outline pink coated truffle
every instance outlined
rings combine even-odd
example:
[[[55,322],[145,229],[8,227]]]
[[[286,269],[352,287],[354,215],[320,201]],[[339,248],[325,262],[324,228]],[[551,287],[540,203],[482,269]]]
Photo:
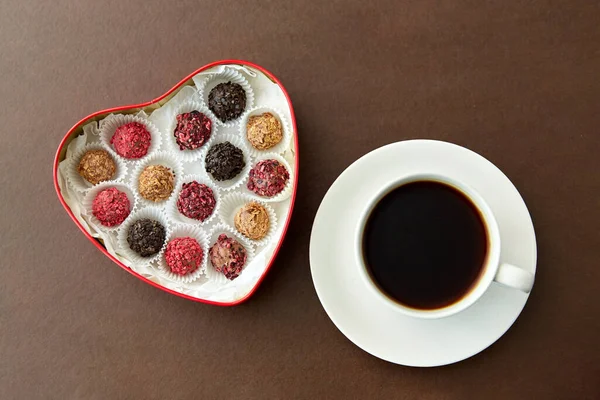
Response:
[[[117,153],[121,156],[128,159],[139,159],[147,154],[151,143],[151,135],[146,126],[138,122],[130,122],[117,128],[110,141]]]
[[[193,272],[201,266],[203,258],[203,250],[198,241],[190,237],[173,238],[167,245],[164,255],[168,268],[169,266],[170,271],[177,275],[183,276]]]
[[[101,224],[107,227],[112,227],[120,224],[129,216],[131,209],[131,205],[126,193],[125,193],[113,187],[100,191],[93,201],[92,208],[93,215],[99,220]]]

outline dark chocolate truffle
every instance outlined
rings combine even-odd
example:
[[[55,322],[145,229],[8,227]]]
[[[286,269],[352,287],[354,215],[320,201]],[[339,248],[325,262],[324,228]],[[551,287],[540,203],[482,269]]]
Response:
[[[284,165],[278,161],[273,159],[267,159],[259,162],[251,169],[247,188],[258,195],[265,197],[272,197],[280,193],[285,187],[289,179],[289,173]]]
[[[205,159],[205,165],[206,171],[212,175],[212,177],[218,181],[223,181],[233,179],[242,171],[245,166],[244,156],[242,150],[238,148],[229,142],[217,143],[209,149]]]
[[[169,198],[174,188],[174,175],[170,168],[160,165],[148,165],[142,172],[139,177],[138,184],[138,189],[141,196],[146,199],[155,202],[163,201]]]
[[[88,150],[81,158],[78,167],[78,171],[79,175],[89,182],[94,185],[98,183],[112,179],[116,171],[116,165],[113,159],[107,151],[99,149],[95,150]]]
[[[236,119],[244,112],[246,105],[246,93],[242,86],[236,83],[229,82],[216,85],[210,92],[208,98],[209,109],[214,113],[216,117],[223,122],[225,122]]]
[[[210,248],[209,253],[210,260],[212,265],[215,270],[224,274],[227,279],[232,280],[238,277],[247,259],[247,254],[245,248],[236,240],[224,234],[220,234],[215,244]]]
[[[151,256],[158,253],[161,249],[164,243],[166,235],[165,228],[158,221],[147,218],[143,218],[136,221],[130,226],[127,235],[127,241],[131,249],[143,257]]]
[[[201,147],[210,139],[212,131],[212,122],[207,116],[200,112],[195,110],[188,113],[179,114],[176,118],[177,124],[174,130],[174,136],[178,145],[179,145],[180,150],[193,150]]]
[[[100,222],[103,226],[112,227],[121,224],[127,217],[130,213],[131,209],[131,204],[126,194],[113,187],[106,189],[99,192],[94,199],[92,205],[92,213]]]
[[[189,218],[201,221],[202,222],[211,216],[216,206],[216,200],[213,191],[207,185],[198,183],[196,180],[188,183],[183,183],[177,202],[177,208],[180,213]]]
[[[201,266],[203,257],[203,250],[202,248],[196,239],[189,237],[182,237],[173,239],[168,243],[164,254],[165,260],[171,272],[177,275],[183,276],[193,272]]]
[[[136,122],[129,122],[117,128],[110,141],[117,153],[121,156],[128,159],[137,159],[147,155],[151,142],[151,135],[147,127],[140,123]]]

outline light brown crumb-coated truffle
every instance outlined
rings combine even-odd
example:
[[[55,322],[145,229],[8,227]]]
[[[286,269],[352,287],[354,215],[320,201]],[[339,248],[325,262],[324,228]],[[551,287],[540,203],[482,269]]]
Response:
[[[167,167],[160,165],[150,165],[145,168],[140,175],[138,183],[138,189],[141,196],[148,200],[156,202],[162,201],[168,199],[173,191],[174,187],[174,176],[172,171]]]
[[[253,240],[259,240],[265,237],[269,231],[270,223],[268,212],[263,206],[256,202],[250,202],[242,207],[236,214],[234,218],[234,225],[239,232],[245,236]]]
[[[87,181],[94,185],[112,179],[116,171],[116,165],[113,159],[107,151],[99,149],[100,150],[91,150],[86,152],[81,158],[78,167],[78,173]]]
[[[283,131],[281,123],[277,117],[271,113],[267,112],[262,114],[249,117],[247,124],[247,138],[253,147],[259,150],[266,150],[271,148],[280,143],[283,137]]]

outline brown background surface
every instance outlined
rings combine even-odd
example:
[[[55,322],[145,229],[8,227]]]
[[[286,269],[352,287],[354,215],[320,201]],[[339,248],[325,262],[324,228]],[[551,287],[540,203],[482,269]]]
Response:
[[[600,8],[597,1],[429,1],[345,2],[275,1],[258,4],[244,1],[37,1],[5,0],[0,3],[0,108],[2,115],[0,159],[1,276],[0,281],[0,399],[318,399],[341,398],[458,399],[600,399],[600,234]],[[295,105],[301,149],[301,174],[297,203],[288,235],[273,269],[253,298],[241,307],[223,308],[193,303],[150,287],[118,268],[88,242],[63,211],[52,188],[51,167],[55,150],[64,134],[78,119],[99,109],[144,101],[158,96],[196,68],[225,57],[247,59],[270,69],[285,84]],[[515,182],[531,210],[538,238],[539,260],[536,286],[524,311],[512,329],[488,350],[460,364],[431,369],[414,369],[383,362],[356,348],[332,324],[319,303],[311,281],[308,258],[309,233],[316,210],[329,185],[354,159],[384,144],[410,138],[436,138],[464,145],[492,160]]]

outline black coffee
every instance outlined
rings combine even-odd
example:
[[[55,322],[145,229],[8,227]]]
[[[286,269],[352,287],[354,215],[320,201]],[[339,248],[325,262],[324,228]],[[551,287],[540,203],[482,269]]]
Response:
[[[449,185],[432,181],[417,181],[400,186],[383,197],[376,205],[368,218],[363,235],[363,256],[372,279],[387,296],[403,305],[418,309],[437,309],[453,304],[469,292],[478,279],[486,258],[488,243],[486,230],[481,214],[472,202],[462,193]]]

